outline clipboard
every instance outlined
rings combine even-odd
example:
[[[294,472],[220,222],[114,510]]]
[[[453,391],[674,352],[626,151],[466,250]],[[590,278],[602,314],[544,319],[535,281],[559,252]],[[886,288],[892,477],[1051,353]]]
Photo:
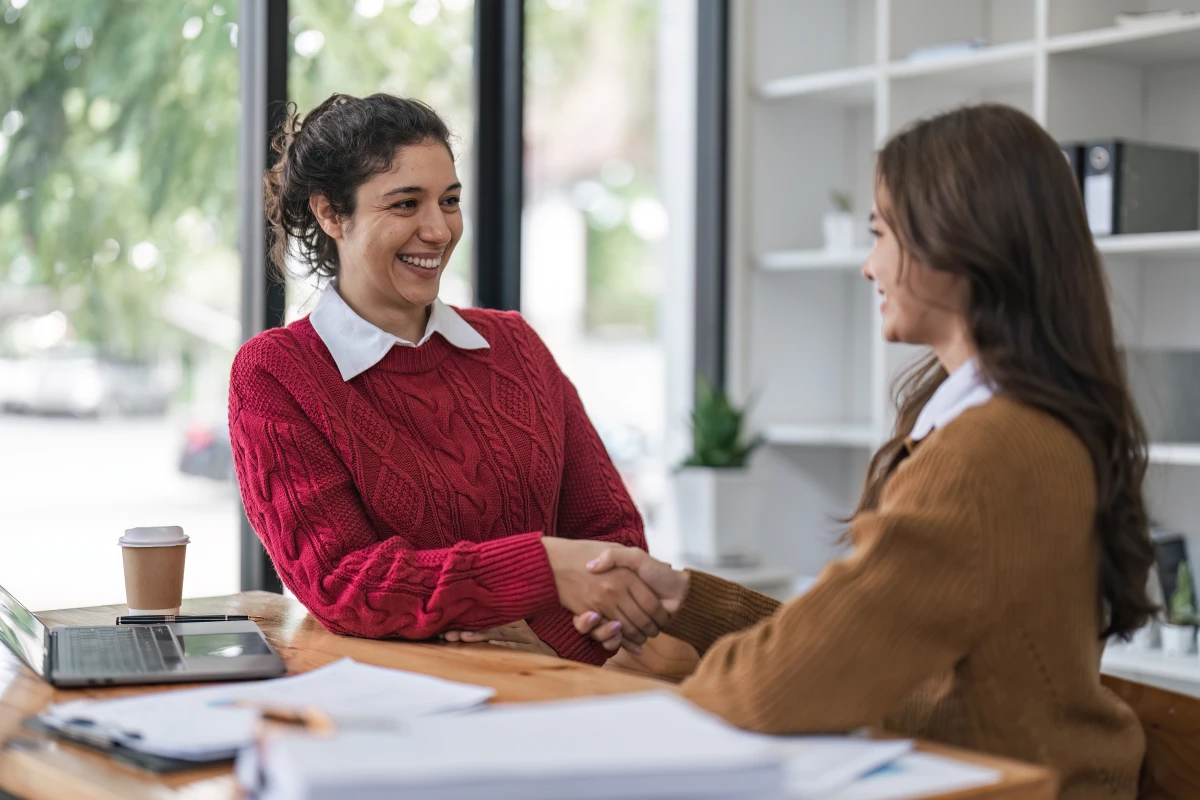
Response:
[[[29,717],[22,721],[21,726],[28,730],[47,735],[59,740],[66,741],[103,754],[118,762],[157,774],[165,774],[208,767],[221,764],[233,764],[233,759],[223,759],[211,761],[196,761],[172,758],[141,752],[114,741],[98,736],[51,728],[35,717]]]

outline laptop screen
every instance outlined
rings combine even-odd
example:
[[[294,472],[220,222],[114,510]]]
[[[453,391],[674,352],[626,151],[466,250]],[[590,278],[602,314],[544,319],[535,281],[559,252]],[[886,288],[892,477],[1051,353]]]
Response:
[[[43,675],[45,660],[45,626],[7,591],[0,587],[0,640],[39,675]]]

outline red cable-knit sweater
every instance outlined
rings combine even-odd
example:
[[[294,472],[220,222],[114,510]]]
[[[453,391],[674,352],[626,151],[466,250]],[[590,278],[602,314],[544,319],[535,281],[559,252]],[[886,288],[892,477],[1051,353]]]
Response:
[[[466,309],[459,314],[488,340],[490,350],[458,350],[437,334],[419,348],[393,347],[378,365],[344,382],[329,352],[307,318],[258,335],[240,349],[232,369],[229,409],[230,434],[239,484],[248,516],[285,584],[326,628],[344,635],[422,639],[453,629],[479,630],[522,619],[562,657],[598,664],[609,654],[573,628],[570,614],[560,606],[541,535],[596,539],[645,548],[641,518],[573,389],[536,333],[517,313]]]

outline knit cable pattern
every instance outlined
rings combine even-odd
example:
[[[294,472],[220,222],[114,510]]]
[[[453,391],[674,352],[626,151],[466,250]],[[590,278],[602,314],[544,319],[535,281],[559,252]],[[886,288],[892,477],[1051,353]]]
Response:
[[[600,664],[608,653],[572,628],[570,614],[561,608],[540,537],[559,535],[600,539],[645,548],[640,517],[576,395],[543,343],[518,314],[468,309],[459,313],[489,340],[489,351],[460,351],[436,335],[420,348],[394,347],[375,368],[344,382],[325,346],[307,319],[256,336],[237,354],[231,375],[229,425],[239,485],[248,516],[285,584],[322,624],[337,633],[371,637],[427,638],[450,629],[478,630],[525,618],[542,639],[564,656]]]

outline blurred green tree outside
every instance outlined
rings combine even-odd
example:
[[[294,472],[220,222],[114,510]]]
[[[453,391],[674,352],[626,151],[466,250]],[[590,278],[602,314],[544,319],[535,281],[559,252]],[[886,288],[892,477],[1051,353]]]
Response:
[[[0,36],[0,273],[8,292],[37,286],[50,289],[80,337],[107,355],[140,357],[152,354],[167,332],[159,312],[162,301],[190,269],[232,278],[236,288],[236,134],[239,115],[236,34],[237,1],[162,3],[128,0],[7,0]]]

